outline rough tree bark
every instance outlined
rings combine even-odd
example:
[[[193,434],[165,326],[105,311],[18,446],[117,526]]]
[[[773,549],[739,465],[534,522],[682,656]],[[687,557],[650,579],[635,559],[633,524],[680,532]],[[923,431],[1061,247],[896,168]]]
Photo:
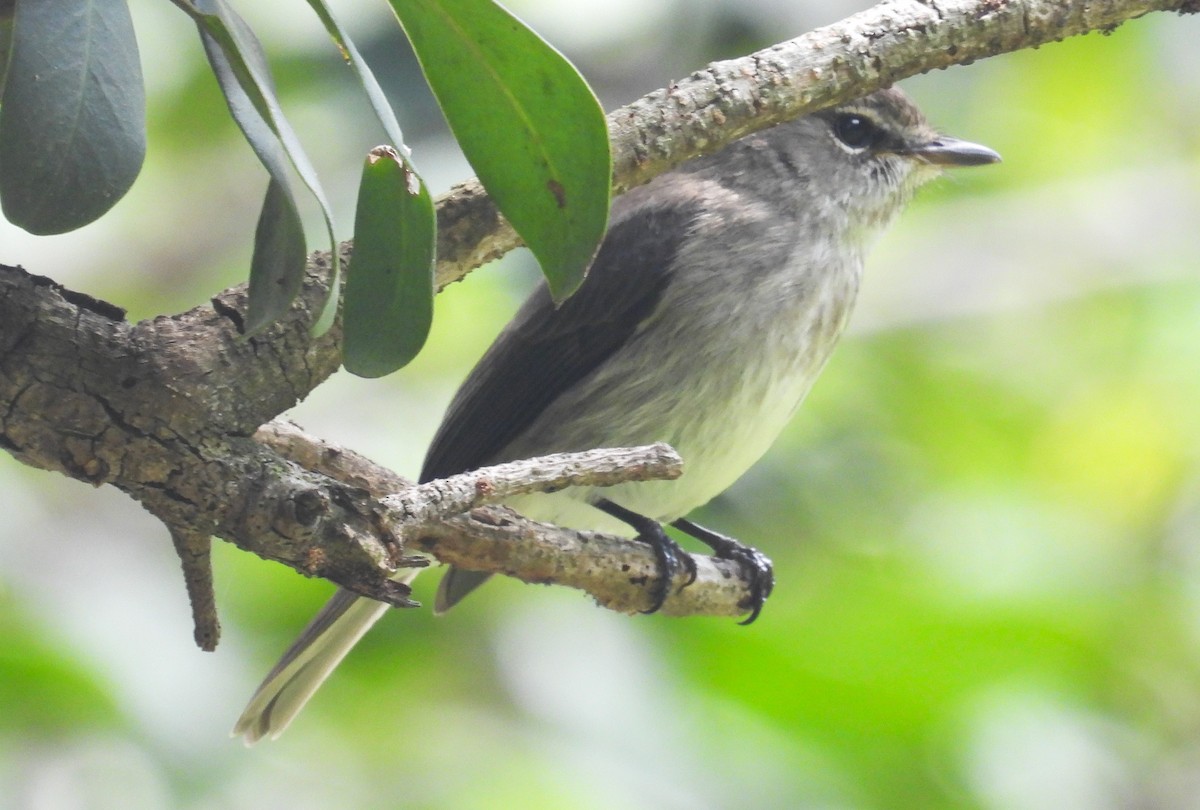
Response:
[[[128,493],[165,524],[183,563],[200,646],[211,650],[218,634],[208,561],[209,539],[214,534],[262,556],[395,605],[410,605],[407,588],[389,579],[397,566],[427,564],[414,550],[456,565],[581,588],[612,609],[634,612],[648,604],[644,584],[656,569],[651,552],[636,542],[536,524],[501,508],[484,506],[519,488],[646,479],[679,475],[678,459],[665,447],[541,460],[418,488],[350,451],[329,445],[275,419],[325,380],[339,365],[338,331],[310,338],[314,302],[321,300],[328,256],[312,256],[305,290],[286,317],[259,336],[240,336],[245,291],[233,287],[187,313],[129,324],[120,309],[16,268],[0,265],[0,445],[21,462]],[[744,58],[715,64],[608,116],[615,150],[614,191],[626,190],[679,163],[760,128],[860,95],[910,75],[1117,25],[1154,10],[1198,11],[1197,0],[948,0],[897,0]],[[515,236],[474,181],[459,186],[439,202],[439,288],[517,245]],[[740,615],[749,593],[734,564],[703,557],[695,584],[671,594],[662,612],[678,615]]]

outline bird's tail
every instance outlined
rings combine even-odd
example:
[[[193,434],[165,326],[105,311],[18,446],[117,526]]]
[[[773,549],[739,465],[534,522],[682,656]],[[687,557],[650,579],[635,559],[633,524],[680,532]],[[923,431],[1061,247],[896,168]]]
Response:
[[[387,604],[363,597],[345,589],[339,589],[313,619],[261,683],[236,723],[232,735],[242,737],[248,746],[265,737],[273,739],[281,735],[324,681],[358,641],[388,608]],[[416,576],[416,570],[409,570],[400,581],[407,584]]]

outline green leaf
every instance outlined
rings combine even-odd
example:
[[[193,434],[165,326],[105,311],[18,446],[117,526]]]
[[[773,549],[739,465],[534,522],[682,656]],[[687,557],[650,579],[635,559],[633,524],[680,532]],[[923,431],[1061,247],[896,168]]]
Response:
[[[343,318],[343,361],[347,370],[362,377],[381,377],[403,366],[416,356],[426,340],[432,319],[436,217],[432,199],[423,183],[392,147],[380,146],[372,150],[365,163],[358,197],[354,238],[355,247],[346,282]]]
[[[373,73],[353,42],[334,16],[331,9],[321,0],[309,0],[310,5],[322,21],[331,37],[338,46],[347,62],[356,72],[379,122],[404,164],[404,168],[423,188],[424,183],[411,162],[411,151],[404,142],[403,135],[393,110]],[[336,309],[328,306],[313,330],[319,335],[327,330],[334,320]],[[436,243],[436,221],[427,248],[432,256]],[[338,297],[338,287],[336,278],[329,300],[336,301]],[[408,358],[401,361],[400,366],[408,362]],[[419,344],[414,351],[419,350]]]
[[[224,0],[172,0],[197,23],[211,65],[234,118],[282,196],[293,209],[297,206],[287,178],[289,161],[320,206],[331,245],[333,286],[337,283],[339,256],[331,210],[314,168],[279,105],[266,56],[259,41],[247,24]],[[264,321],[247,315],[247,331],[252,332],[282,313],[277,308],[255,301],[252,295],[249,305],[250,312],[268,319]],[[263,224],[284,223],[285,217],[268,216],[264,206],[256,236],[256,255],[260,254],[259,239],[278,241]],[[302,259],[288,268],[288,286],[299,290],[303,282],[305,265]],[[327,310],[332,296],[327,296]]]
[[[388,0],[411,41],[429,83],[463,151],[497,205],[537,257],[555,298],[562,299],[579,285],[606,229],[612,167],[605,120],[599,103],[573,65],[515,18],[490,0]]]
[[[293,200],[286,189],[273,179],[269,183],[257,226],[249,281],[246,332],[252,333],[274,321],[286,311],[301,289],[306,258],[306,247],[302,222]],[[302,270],[298,275],[294,270],[297,266]]]
[[[372,107],[387,136],[406,160],[411,156],[405,144],[398,120],[382,89],[368,65],[347,33],[333,15],[331,10],[323,0],[307,0],[321,20],[329,34],[341,51],[345,60],[356,72]]]
[[[145,153],[145,96],[135,35],[125,0],[22,0],[16,4],[8,66],[0,109],[0,198],[6,218],[34,234],[56,234],[82,227],[106,213],[128,190],[139,173]]]

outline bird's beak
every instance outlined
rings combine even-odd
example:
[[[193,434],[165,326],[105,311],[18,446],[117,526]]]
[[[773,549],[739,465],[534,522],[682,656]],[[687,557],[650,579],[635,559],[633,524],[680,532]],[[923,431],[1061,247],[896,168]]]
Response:
[[[940,137],[927,143],[914,146],[902,152],[931,164],[942,166],[957,166],[962,167],[984,165],[999,162],[1002,158],[996,151],[981,145],[949,137]]]

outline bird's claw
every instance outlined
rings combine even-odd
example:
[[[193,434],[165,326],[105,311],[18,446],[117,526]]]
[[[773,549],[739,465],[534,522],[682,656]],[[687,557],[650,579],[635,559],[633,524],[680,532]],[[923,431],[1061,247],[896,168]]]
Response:
[[[755,548],[738,543],[735,548],[725,553],[716,553],[719,558],[729,559],[738,563],[749,586],[749,596],[738,606],[750,609],[750,615],[738,624],[745,625],[753,623],[758,617],[774,586],[774,577],[772,561]]]
[[[749,596],[738,606],[750,610],[750,615],[739,624],[748,625],[757,619],[774,586],[773,564],[770,559],[756,549],[726,535],[711,530],[685,519],[680,519],[672,523],[675,527],[708,545],[713,551],[715,557],[737,562],[749,587]]]
[[[669,594],[671,584],[682,567],[687,571],[687,580],[680,587],[686,587],[697,579],[697,569],[694,559],[668,536],[662,524],[655,520],[627,509],[607,499],[601,499],[593,503],[597,508],[633,527],[637,533],[638,539],[651,547],[656,557],[658,575],[649,590],[650,607],[641,613],[654,613],[661,609]]]
[[[651,603],[649,608],[640,612],[650,615],[660,610],[670,592],[670,587],[681,568],[686,569],[688,579],[680,585],[680,590],[694,582],[698,576],[695,560],[660,528],[661,531],[639,535],[639,539],[651,546],[655,553],[659,573],[649,591]]]

